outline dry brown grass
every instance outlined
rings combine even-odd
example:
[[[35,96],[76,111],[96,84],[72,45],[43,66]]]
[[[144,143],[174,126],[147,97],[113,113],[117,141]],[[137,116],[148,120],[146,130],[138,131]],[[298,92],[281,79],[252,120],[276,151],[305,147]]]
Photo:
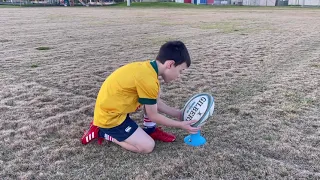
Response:
[[[299,179],[320,179],[320,104],[319,100],[320,26],[320,10],[283,10],[261,9],[257,10],[215,9],[171,10],[99,8],[10,8],[1,10],[0,65],[0,111],[1,115],[0,132],[0,179]],[[91,120],[96,95],[103,81],[114,69],[126,63],[147,58],[154,58],[160,45],[170,39],[183,40],[189,48],[194,63],[177,84],[163,85],[163,97],[170,105],[181,107],[192,94],[205,91],[214,94],[216,105],[215,116],[203,127],[202,134],[208,140],[205,146],[196,148],[185,145],[182,140],[187,134],[182,129],[164,128],[177,135],[177,141],[172,143],[157,142],[153,154],[141,155],[126,151],[113,144],[99,146],[96,142],[83,147],[79,140]],[[141,112],[133,115],[141,124]],[[41,52],[38,47],[50,47]]]

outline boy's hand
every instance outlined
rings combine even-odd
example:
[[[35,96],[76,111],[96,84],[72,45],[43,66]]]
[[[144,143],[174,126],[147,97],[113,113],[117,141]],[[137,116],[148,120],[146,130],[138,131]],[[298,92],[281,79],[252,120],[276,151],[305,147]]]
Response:
[[[189,121],[182,121],[181,124],[181,128],[186,130],[187,131],[191,134],[195,134],[202,128],[200,127],[193,127],[191,126],[192,124],[197,122],[197,120],[191,120]]]

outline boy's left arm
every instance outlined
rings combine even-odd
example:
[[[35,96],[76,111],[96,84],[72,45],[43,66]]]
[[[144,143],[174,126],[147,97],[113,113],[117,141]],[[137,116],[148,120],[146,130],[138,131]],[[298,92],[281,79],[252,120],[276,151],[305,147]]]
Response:
[[[181,110],[173,107],[171,107],[164,103],[162,99],[160,98],[157,99],[158,111],[159,111],[166,114],[176,118],[180,120],[181,120]]]

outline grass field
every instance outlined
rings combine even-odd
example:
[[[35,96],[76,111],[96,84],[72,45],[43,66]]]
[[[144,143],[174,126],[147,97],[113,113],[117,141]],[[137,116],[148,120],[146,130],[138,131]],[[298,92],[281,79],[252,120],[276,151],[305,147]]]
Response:
[[[0,179],[185,179],[320,179],[320,93],[319,89],[320,69],[320,9],[283,8],[128,8],[116,7],[55,7],[1,8],[0,64],[0,120]],[[201,132],[208,142],[202,147],[191,147],[184,144],[183,138],[188,135],[184,130],[164,127],[164,130],[177,134],[177,140],[172,143],[156,142],[155,150],[150,154],[144,155],[128,152],[113,144],[99,145],[95,142],[85,146],[80,143],[80,138],[92,119],[95,98],[103,81],[113,70],[126,63],[155,57],[160,45],[168,40],[183,40],[189,49],[192,59],[192,65],[175,84],[162,84],[163,98],[169,105],[181,108],[191,95],[200,92],[209,92],[214,96],[216,105],[215,114],[203,128]],[[140,111],[132,115],[141,126],[143,116]]]

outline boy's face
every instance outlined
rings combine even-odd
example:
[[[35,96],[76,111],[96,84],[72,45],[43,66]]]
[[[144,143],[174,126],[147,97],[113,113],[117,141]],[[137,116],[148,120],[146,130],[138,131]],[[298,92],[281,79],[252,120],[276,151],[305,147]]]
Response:
[[[187,68],[187,64],[185,63],[183,63],[177,66],[173,65],[176,63],[172,60],[169,60],[165,62],[166,70],[164,72],[163,76],[162,76],[164,81],[167,82],[169,82],[177,79],[182,72],[183,70]]]

